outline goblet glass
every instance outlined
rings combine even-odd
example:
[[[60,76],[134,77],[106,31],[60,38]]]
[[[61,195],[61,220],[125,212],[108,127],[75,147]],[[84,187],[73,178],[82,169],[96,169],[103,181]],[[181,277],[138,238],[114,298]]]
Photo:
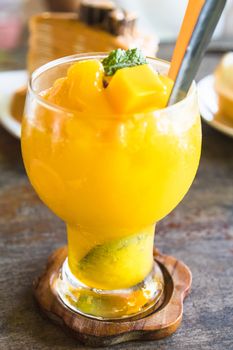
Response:
[[[27,173],[32,185],[44,203],[67,224],[68,256],[64,262],[59,276],[55,282],[57,293],[64,304],[76,312],[99,319],[116,319],[130,317],[154,310],[158,307],[163,293],[164,283],[160,268],[153,258],[154,233],[155,223],[174,209],[188,191],[198,168],[201,146],[201,129],[195,84],[193,84],[188,95],[180,102],[167,108],[141,113],[106,115],[98,111],[86,113],[64,108],[46,101],[43,97],[43,92],[50,88],[56,79],[64,77],[70,65],[81,60],[103,59],[106,54],[90,54],[70,56],[46,64],[34,72],[30,80],[22,129],[22,152]],[[148,58],[149,63],[161,74],[166,75],[170,64],[157,59]]]

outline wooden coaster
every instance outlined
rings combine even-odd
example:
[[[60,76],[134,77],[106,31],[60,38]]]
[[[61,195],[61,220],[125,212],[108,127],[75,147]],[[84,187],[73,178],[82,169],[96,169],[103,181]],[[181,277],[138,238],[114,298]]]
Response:
[[[191,286],[192,276],[190,270],[185,264],[173,257],[164,255],[157,251],[154,252],[154,257],[161,267],[164,276],[165,286],[165,293],[163,302],[159,309],[146,316],[139,319],[106,321],[101,321],[89,318],[73,312],[62,303],[56,294],[53,285],[54,278],[58,275],[60,268],[67,255],[67,248],[63,247],[58,249],[49,257],[47,265],[42,275],[34,281],[33,286],[35,297],[42,311],[51,319],[73,334],[79,341],[90,346],[107,346],[119,343],[135,340],[150,340],[161,339],[174,333],[181,323],[183,311],[183,301],[190,290]]]

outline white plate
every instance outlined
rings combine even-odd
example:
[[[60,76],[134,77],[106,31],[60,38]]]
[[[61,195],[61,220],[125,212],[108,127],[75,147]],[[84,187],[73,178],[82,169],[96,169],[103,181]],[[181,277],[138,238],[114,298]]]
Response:
[[[199,103],[201,115],[204,121],[206,121],[209,125],[223,133],[229,136],[233,137],[233,121],[224,116],[219,113],[218,108],[218,99],[214,89],[214,75],[209,75],[204,78],[198,83],[198,91]]]
[[[26,70],[18,70],[12,71],[0,72],[0,122],[3,126],[6,129],[13,135],[18,138],[20,138],[21,130],[21,124],[11,115],[10,110],[11,100],[16,90],[23,86],[27,85],[27,80],[28,78]]]

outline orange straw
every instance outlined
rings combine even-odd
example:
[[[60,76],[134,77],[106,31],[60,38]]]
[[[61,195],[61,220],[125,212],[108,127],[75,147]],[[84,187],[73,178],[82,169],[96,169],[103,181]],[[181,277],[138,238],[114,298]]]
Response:
[[[171,65],[168,75],[171,79],[175,81],[177,75],[185,53],[196,24],[200,13],[205,3],[205,0],[189,0],[189,1],[184,18],[178,38],[176,44],[173,54]]]

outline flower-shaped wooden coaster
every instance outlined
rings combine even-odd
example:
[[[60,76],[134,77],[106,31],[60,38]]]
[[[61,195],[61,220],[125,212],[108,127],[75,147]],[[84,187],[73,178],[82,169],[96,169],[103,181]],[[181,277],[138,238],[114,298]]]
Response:
[[[46,268],[42,275],[33,283],[34,294],[38,303],[43,312],[54,321],[70,331],[78,340],[90,346],[107,346],[119,343],[135,340],[151,340],[160,339],[174,333],[181,323],[183,311],[183,301],[190,290],[192,278],[191,272],[185,264],[173,257],[164,255],[157,251],[154,254],[154,258],[160,265],[164,276],[165,286],[164,298],[162,304],[153,312],[143,317],[138,319],[107,321],[101,321],[89,318],[73,312],[61,302],[54,289],[54,278],[57,278],[61,266],[67,255],[67,247],[62,247],[54,252],[49,258]]]

